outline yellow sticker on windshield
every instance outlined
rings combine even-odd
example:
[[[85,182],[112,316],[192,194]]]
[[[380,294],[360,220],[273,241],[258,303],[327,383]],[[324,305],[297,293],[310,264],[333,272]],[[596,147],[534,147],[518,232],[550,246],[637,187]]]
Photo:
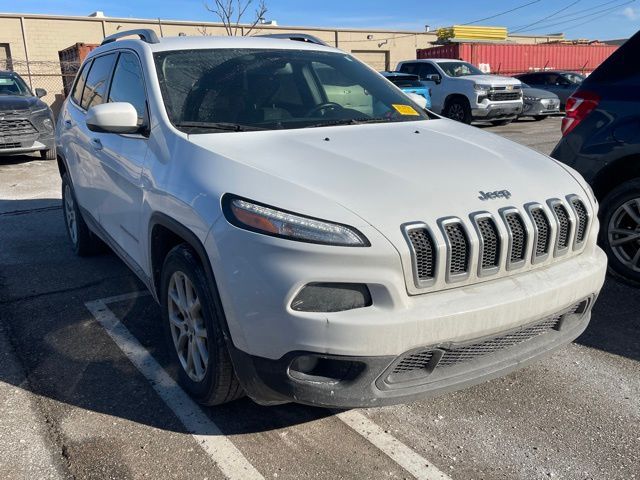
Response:
[[[419,116],[419,113],[411,106],[407,105],[393,104],[392,106],[399,114],[409,116]]]

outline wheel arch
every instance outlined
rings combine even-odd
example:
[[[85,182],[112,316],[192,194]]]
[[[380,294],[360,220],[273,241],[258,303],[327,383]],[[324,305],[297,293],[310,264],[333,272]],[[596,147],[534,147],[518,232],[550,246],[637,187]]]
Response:
[[[640,177],[640,152],[620,158],[610,163],[597,174],[592,182],[595,195],[600,201],[615,188],[622,183],[632,179]]]
[[[466,95],[459,93],[453,93],[448,95],[445,99],[443,107],[443,111],[447,108],[450,102],[454,100],[461,100],[465,102],[470,109],[470,102]]]

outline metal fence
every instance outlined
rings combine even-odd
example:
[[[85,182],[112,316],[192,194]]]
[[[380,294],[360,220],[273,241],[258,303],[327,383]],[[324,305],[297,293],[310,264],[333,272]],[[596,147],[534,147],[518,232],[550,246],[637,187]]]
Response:
[[[56,115],[59,110],[61,105],[65,98],[79,68],[80,64],[76,62],[44,61],[29,61],[10,59],[3,59],[0,65],[0,70],[7,70],[14,71],[20,75],[31,88],[33,92],[37,88],[44,88],[48,93],[41,99],[49,104]]]

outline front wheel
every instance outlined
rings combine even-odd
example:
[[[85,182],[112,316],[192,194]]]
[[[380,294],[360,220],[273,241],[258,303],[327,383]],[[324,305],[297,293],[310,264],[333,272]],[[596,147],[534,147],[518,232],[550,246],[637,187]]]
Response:
[[[188,246],[180,245],[171,250],[165,260],[162,270],[161,295],[163,320],[168,347],[174,368],[178,373],[178,380],[182,387],[199,403],[210,406],[222,404],[242,397],[244,393],[236,377],[225,342],[222,327],[222,311],[208,285],[205,272],[201,264]]]
[[[545,115],[538,115],[533,117],[535,121],[541,121],[546,119],[548,117]]]
[[[41,158],[45,160],[56,160],[57,156],[56,153],[56,149],[57,148],[53,147],[47,150],[41,150],[40,153]]]
[[[444,116],[450,119],[466,124],[470,124],[472,120],[471,111],[470,107],[467,101],[462,99],[456,98],[448,102],[446,107],[444,111]]]
[[[609,259],[609,266],[618,274],[629,280],[640,283],[640,177],[624,183],[607,195],[602,202],[601,210],[602,228],[600,232],[600,243],[607,254]]]
[[[502,126],[510,124],[514,120],[510,119],[507,119],[509,120],[501,120],[491,121],[492,125],[497,126]]]

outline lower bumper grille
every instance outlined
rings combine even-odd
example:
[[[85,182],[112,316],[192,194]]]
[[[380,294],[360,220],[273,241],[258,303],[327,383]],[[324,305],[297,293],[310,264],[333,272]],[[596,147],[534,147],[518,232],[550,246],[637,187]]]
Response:
[[[21,147],[21,143],[17,142],[15,143],[0,143],[0,149],[8,149],[19,148]]]
[[[388,384],[395,384],[426,377],[436,372],[445,372],[448,368],[480,361],[485,357],[519,345],[540,336],[561,328],[564,320],[574,315],[583,316],[589,309],[592,299],[587,298],[568,309],[516,330],[488,339],[457,346],[435,346],[412,351],[399,357],[391,369],[386,379]]]

